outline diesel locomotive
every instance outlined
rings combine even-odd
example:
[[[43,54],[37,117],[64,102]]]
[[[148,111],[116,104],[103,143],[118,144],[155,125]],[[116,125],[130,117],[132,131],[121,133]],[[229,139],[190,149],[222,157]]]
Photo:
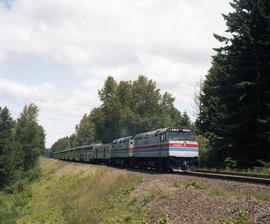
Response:
[[[182,127],[169,127],[167,128],[163,128],[148,132],[138,134],[134,136],[123,137],[115,140],[111,143],[107,144],[98,144],[86,145],[60,151],[54,153],[54,158],[66,160],[79,161],[94,163],[133,168],[155,168],[161,170],[183,171],[187,171],[196,169],[198,162],[198,143],[194,140],[194,136],[191,129]]]

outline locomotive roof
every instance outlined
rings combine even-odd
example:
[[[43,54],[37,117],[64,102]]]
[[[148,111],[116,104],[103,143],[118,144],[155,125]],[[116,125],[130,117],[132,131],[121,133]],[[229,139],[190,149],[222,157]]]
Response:
[[[94,145],[86,145],[82,146],[74,147],[72,148],[63,150],[55,152],[56,153],[61,153],[70,151],[74,150],[87,148],[92,146]]]
[[[122,137],[114,140],[113,143],[118,143],[120,141],[129,140],[133,138],[133,136],[128,136],[126,137]]]
[[[191,131],[190,128],[180,127],[165,127],[167,128],[163,128],[157,129],[153,131],[141,133],[135,135],[134,138],[136,137],[148,135],[154,135],[152,134],[162,133],[167,131],[171,129],[187,130]]]

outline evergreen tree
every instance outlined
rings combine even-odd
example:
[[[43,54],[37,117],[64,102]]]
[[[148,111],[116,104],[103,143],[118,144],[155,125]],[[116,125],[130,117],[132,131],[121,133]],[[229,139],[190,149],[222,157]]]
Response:
[[[15,125],[15,123],[11,117],[9,111],[7,107],[1,108],[0,106],[0,189],[4,186],[9,184],[13,178],[13,177],[17,163],[17,158],[16,157],[14,141],[15,135],[14,129]]]
[[[197,124],[201,131],[209,139],[214,153],[219,163],[221,163],[228,157],[236,160],[239,166],[246,167],[250,165],[255,165],[255,160],[265,160],[269,158],[270,138],[270,98],[269,94],[270,78],[270,11],[270,2],[267,0],[234,0],[231,5],[235,11],[223,16],[228,27],[227,32],[231,34],[229,38],[215,35],[216,39],[224,43],[224,46],[216,49],[217,55],[213,57],[212,67],[210,69],[203,87],[203,92],[200,97],[202,105],[201,105],[199,118]]]
[[[191,123],[190,119],[186,111],[183,113],[183,115],[181,121],[181,125],[185,127],[190,127]]]

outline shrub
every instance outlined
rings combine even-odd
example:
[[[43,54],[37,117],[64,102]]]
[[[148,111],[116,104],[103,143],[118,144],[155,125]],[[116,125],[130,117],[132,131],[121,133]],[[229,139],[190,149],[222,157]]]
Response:
[[[195,181],[192,181],[188,183],[184,186],[186,187],[184,188],[193,187],[197,189],[206,189],[204,188],[206,187],[201,184]]]
[[[246,212],[244,210],[240,209],[239,209],[237,213],[237,216],[235,220],[232,219],[228,217],[221,217],[219,223],[220,224],[246,224],[248,220],[247,221]]]

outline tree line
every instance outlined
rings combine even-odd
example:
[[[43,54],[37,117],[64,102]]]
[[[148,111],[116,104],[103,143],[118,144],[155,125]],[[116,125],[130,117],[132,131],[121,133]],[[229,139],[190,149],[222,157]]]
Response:
[[[270,160],[270,0],[234,0],[231,4],[233,11],[223,16],[226,22],[228,37],[213,34],[215,38],[222,43],[222,47],[214,49],[216,54],[213,58],[211,67],[202,86],[201,93],[199,97],[199,114],[196,124],[198,134],[205,138],[204,143],[208,146],[201,153],[201,161],[203,166],[216,167],[228,166],[232,168],[240,167],[245,168],[267,164]]]
[[[37,162],[40,155],[45,149],[45,132],[42,126],[38,124],[38,108],[35,104],[31,104],[25,106],[18,119],[16,120],[13,119],[7,107],[0,107],[0,189],[6,186],[8,186],[25,177],[28,176],[31,178],[35,178],[35,175],[38,175],[38,172],[33,172],[33,169],[38,168]]]
[[[175,98],[167,91],[162,94],[160,90],[156,87],[156,83],[152,80],[142,75],[141,75],[134,81],[121,81],[118,83],[111,75],[105,80],[103,88],[97,92],[102,103],[102,105],[93,109],[89,114],[85,114],[75,129],[75,133],[68,137],[61,138],[54,143],[51,148],[51,153],[65,149],[77,146],[95,143],[108,143],[120,137],[129,136],[163,127],[182,125],[188,127],[192,125],[189,117],[186,112],[182,114],[174,105]]]

